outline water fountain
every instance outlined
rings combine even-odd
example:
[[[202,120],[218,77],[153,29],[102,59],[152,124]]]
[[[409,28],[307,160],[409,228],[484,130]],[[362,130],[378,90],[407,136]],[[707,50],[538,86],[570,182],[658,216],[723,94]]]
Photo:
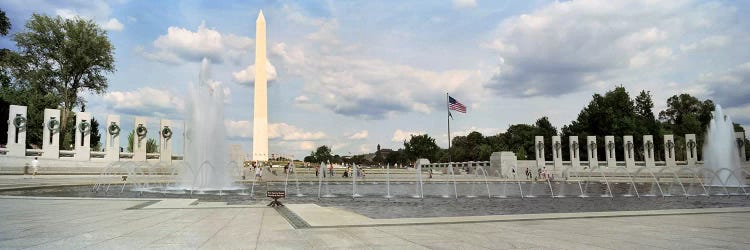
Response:
[[[713,186],[742,187],[746,186],[744,173],[740,176],[733,176],[736,178],[730,178],[731,174],[737,172],[735,170],[740,169],[739,154],[737,149],[733,123],[730,117],[724,114],[720,105],[716,105],[715,109],[712,113],[712,119],[709,124],[708,130],[706,134],[706,142],[703,151],[704,165],[717,173],[719,179],[711,177],[710,181],[707,176],[706,183]],[[727,169],[731,171],[719,171],[722,169]]]
[[[390,191],[390,165],[388,162],[386,169],[386,179],[387,193],[385,197],[386,198],[388,199],[393,198]]]
[[[225,138],[224,111],[224,99],[222,87],[214,81],[210,80],[210,71],[208,59],[203,58],[199,76],[199,83],[189,91],[186,107],[186,133],[185,160],[187,168],[180,173],[181,179],[179,183],[181,189],[200,190],[215,190],[234,189],[233,181],[229,169],[223,167],[228,154],[228,148]],[[191,169],[197,167],[199,169]]]
[[[358,169],[356,164],[353,164],[352,167],[352,176],[351,174],[352,180],[352,198],[362,197],[357,191],[357,179],[359,176],[359,174]]]

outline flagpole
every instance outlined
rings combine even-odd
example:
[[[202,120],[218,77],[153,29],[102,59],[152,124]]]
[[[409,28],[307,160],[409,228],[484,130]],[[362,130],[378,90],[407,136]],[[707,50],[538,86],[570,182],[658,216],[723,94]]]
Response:
[[[450,98],[448,93],[446,93],[446,105],[448,113],[447,121],[448,135],[448,149],[449,165],[449,167],[452,160],[451,159],[451,151],[450,153],[451,145],[450,125],[451,114],[450,113],[450,103],[449,98]]]

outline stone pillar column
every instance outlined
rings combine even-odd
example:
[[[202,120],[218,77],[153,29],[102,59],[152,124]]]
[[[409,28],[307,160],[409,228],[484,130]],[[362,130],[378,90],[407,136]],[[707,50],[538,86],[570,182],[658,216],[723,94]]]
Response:
[[[147,137],[148,133],[147,124],[147,119],[144,117],[135,117],[134,127],[133,129],[134,133],[133,150],[133,161],[146,161],[146,157]]]
[[[89,161],[91,152],[90,150],[91,118],[91,114],[86,112],[77,112],[76,115],[75,139],[74,150],[75,153],[74,158],[75,160],[84,161]]]
[[[745,144],[745,136],[744,132],[735,132],[735,134],[737,145],[736,143],[738,151],[739,150],[740,163],[747,161],[745,150],[746,145]]]
[[[623,140],[624,156],[626,167],[627,168],[634,168],[635,166],[635,157],[634,159],[635,151],[635,146],[633,138],[633,136],[624,136]]]
[[[515,179],[519,177],[521,171],[517,165],[517,158],[514,152],[507,151],[502,151],[499,156],[500,160],[501,169],[501,173],[507,178]],[[515,174],[513,174],[513,170],[515,170]]]
[[[569,146],[571,165],[573,167],[580,167],[580,156],[579,147],[580,147],[577,136],[569,136]]]
[[[553,136],[552,139],[553,161],[554,159],[554,169],[562,169],[563,165],[562,152],[562,148],[561,137],[559,136]]]
[[[536,164],[538,168],[541,168],[545,166],[544,137],[542,136],[535,136],[535,154]]]
[[[648,167],[654,167],[655,165],[654,154],[654,150],[653,136],[651,135],[644,135],[643,138],[643,144],[644,156],[645,166]]]
[[[122,129],[119,115],[108,115],[105,125],[105,132],[101,134],[105,135],[105,159],[108,161],[119,161],[120,157],[120,139],[122,134],[125,133]]]
[[[160,162],[164,163],[171,164],[172,160],[172,135],[173,137],[172,128],[172,123],[170,120],[166,120],[162,119],[160,123]]]
[[[7,137],[8,140],[6,146],[8,150],[7,156],[26,156],[26,142],[27,114],[27,106],[10,105],[9,110],[9,117],[7,122],[8,126]]]
[[[667,167],[674,167],[676,166],[675,153],[675,148],[676,146],[673,135],[664,135],[664,146],[665,162]]]
[[[605,146],[606,154],[605,152],[606,157],[607,167],[613,168],[616,167],[616,151],[615,140],[614,136],[605,136]]]
[[[686,134],[685,136],[686,148],[685,146],[686,152],[686,162],[688,166],[695,166],[697,161],[697,144],[696,135],[694,134]]]
[[[497,171],[497,173],[503,176],[499,176],[497,177],[502,177],[507,176],[502,172],[501,161],[501,152],[493,152],[490,157],[490,169],[493,169]],[[493,170],[492,173],[488,172],[488,174],[490,174],[494,175],[495,173]]]
[[[598,160],[597,156],[598,150],[597,152],[596,136],[587,136],[587,151],[589,162],[589,167],[598,167]]]
[[[60,129],[61,125],[60,110],[56,109],[45,109],[44,113],[42,145],[43,152],[41,158],[52,159],[58,159],[60,147],[59,142]]]

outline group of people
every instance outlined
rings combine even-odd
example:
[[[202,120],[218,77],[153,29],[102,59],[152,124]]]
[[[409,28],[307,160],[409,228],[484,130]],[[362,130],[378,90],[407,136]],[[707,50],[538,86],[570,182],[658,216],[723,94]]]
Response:
[[[554,180],[554,174],[550,173],[545,167],[541,168],[537,168],[537,172],[535,177],[533,172],[530,168],[526,168],[525,173],[524,172],[526,179],[541,180],[545,180],[549,179],[550,181]],[[511,172],[513,176],[513,178],[516,178],[516,168],[512,168]]]
[[[322,178],[330,177],[328,176],[333,177],[335,175],[334,168],[332,163],[326,164],[323,163],[318,166],[315,166],[315,173],[316,177],[322,174]],[[342,176],[342,178],[346,178],[354,176],[353,170],[351,166],[349,166],[343,171]],[[365,170],[360,168],[361,169],[357,169],[357,171],[356,176],[360,178],[364,178],[366,173],[365,174]],[[323,169],[322,171],[320,170]]]

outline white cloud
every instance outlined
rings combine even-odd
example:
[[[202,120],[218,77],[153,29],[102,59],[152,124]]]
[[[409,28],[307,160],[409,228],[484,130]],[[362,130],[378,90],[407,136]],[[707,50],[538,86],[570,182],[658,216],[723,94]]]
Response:
[[[296,102],[294,103],[305,103],[309,102],[309,98],[306,96],[303,95],[295,97],[294,101]]]
[[[473,8],[477,6],[477,4],[476,0],[453,0],[453,6],[456,8],[462,9],[465,8]]]
[[[101,26],[106,30],[117,31],[121,31],[124,27],[125,26],[121,23],[115,18],[111,18],[111,19]]]
[[[317,63],[298,65],[286,65],[290,67],[299,67],[306,72],[300,75],[305,81],[304,93],[312,96],[320,96],[319,102],[313,104],[342,115],[374,119],[379,119],[399,112],[411,112],[430,113],[442,100],[441,95],[446,90],[464,97],[481,95],[479,82],[476,72],[459,70],[453,70],[438,72],[420,69],[404,65],[397,65],[377,59],[363,59],[340,55],[326,55],[320,54]],[[477,101],[481,98],[466,98]]]
[[[284,150],[293,151],[307,151],[307,152],[315,150],[317,146],[316,142],[312,141],[281,141],[277,143],[276,144],[280,147],[286,149]],[[306,155],[302,155],[298,156],[294,157],[301,160],[301,159]]]
[[[199,61],[203,58],[207,58],[214,62],[222,62],[227,59],[236,62],[243,57],[247,57],[254,43],[251,38],[230,34],[223,34],[215,29],[207,28],[204,21],[199,26],[195,32],[181,27],[168,27],[167,34],[159,36],[153,43],[153,51],[146,51],[142,49],[138,51],[147,59],[168,63],[181,63],[185,61]]]
[[[107,2],[96,2],[96,1],[87,6],[79,6],[80,8],[73,9],[69,8],[60,8],[55,10],[55,14],[64,18],[69,19],[80,18],[93,20],[103,28],[103,29],[111,31],[121,31],[125,26],[116,18],[110,18],[111,9]]]
[[[707,37],[697,42],[693,43],[680,45],[680,50],[687,52],[698,50],[711,49],[720,48],[725,46],[731,42],[731,39],[727,36],[719,35]]]
[[[417,132],[411,131],[404,131],[400,129],[397,129],[394,133],[392,139],[393,142],[402,142],[410,139],[412,135],[420,135],[425,134],[424,132],[420,131],[415,131]]]
[[[253,64],[244,69],[237,72],[232,72],[233,80],[237,83],[248,86],[254,86],[255,74],[255,65]],[[267,60],[266,63],[267,82],[271,83],[275,81],[277,76],[276,68],[271,62]]]
[[[245,139],[252,138],[253,130],[253,126],[251,121],[245,120],[225,120],[225,126],[227,130],[226,133],[227,137],[234,138],[240,138]]]
[[[734,10],[717,3],[698,3],[687,1],[605,1],[604,0],[555,2],[529,13],[505,19],[497,28],[495,39],[482,45],[498,52],[499,63],[494,76],[487,86],[500,95],[521,97],[544,96],[557,96],[597,87],[597,83],[616,82],[622,85],[622,79],[633,79],[639,76],[666,74],[669,65],[678,59],[673,51],[684,39],[722,30],[716,25],[728,25]],[[723,39],[711,39],[705,44],[721,44]],[[699,46],[685,45],[683,51]]]
[[[273,123],[269,125],[269,138],[272,139],[280,138],[280,139],[289,141],[290,140],[317,140],[325,138],[326,134],[320,131],[316,132],[307,132],[302,129],[295,126],[284,123]]]
[[[270,123],[268,126],[268,135],[269,139],[277,139],[285,141],[310,141],[319,140],[325,138],[326,134],[322,132],[310,132],[298,127],[285,123]],[[253,125],[252,121],[244,120],[228,120],[224,122],[227,129],[227,136],[235,138],[252,138],[253,130]]]
[[[359,151],[359,153],[370,153],[376,151],[376,150],[372,145],[366,144],[361,144],[358,149]]]
[[[358,132],[357,132],[350,135],[348,138],[354,140],[366,139],[367,138],[369,134],[367,130],[363,130]]]
[[[334,20],[311,19],[295,12],[288,14],[296,19],[303,19],[317,25],[318,30],[297,44],[280,43],[271,46],[271,54],[281,58],[280,67],[287,73],[301,77],[304,81],[303,96],[317,96],[316,102],[309,102],[301,97],[295,103],[317,109],[329,110],[342,115],[370,119],[382,119],[396,114],[409,112],[430,113],[436,107],[442,107],[444,101],[443,94],[447,91],[471,101],[467,105],[482,101],[485,92],[482,85],[485,80],[481,71],[475,70],[431,70],[387,61],[359,54],[355,47],[339,41],[335,37],[327,39],[320,39],[322,33],[333,36],[336,27]]]
[[[104,95],[103,99],[108,106],[116,112],[131,115],[156,116],[173,116],[174,114],[184,112],[185,104],[182,97],[179,97],[170,92],[149,87],[144,87],[131,91],[113,91]]]
[[[750,98],[747,97],[750,92],[750,62],[747,62],[722,72],[703,74],[697,82],[706,89],[706,97],[711,99],[717,104],[728,110],[728,113],[734,117],[734,121],[743,124],[750,124],[750,115],[742,112],[750,110]]]

